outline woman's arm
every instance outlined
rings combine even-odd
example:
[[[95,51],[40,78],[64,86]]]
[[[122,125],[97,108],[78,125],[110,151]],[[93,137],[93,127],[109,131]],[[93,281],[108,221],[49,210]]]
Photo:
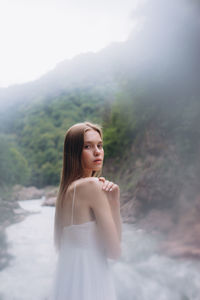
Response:
[[[121,241],[122,221],[120,211],[120,189],[118,185],[113,183],[113,182],[107,180],[106,181],[104,177],[100,177],[99,180],[103,182],[102,189],[105,191],[107,191],[106,195],[107,195],[108,200],[111,210],[113,219],[115,223],[119,238],[119,239],[121,243]]]
[[[119,238],[119,239],[121,243],[121,232],[122,222],[120,212],[120,190],[118,185],[115,185],[113,188],[113,189],[111,192],[107,193],[108,201],[111,209],[112,215],[113,218],[115,223]]]
[[[81,195],[82,199],[87,199],[90,207],[94,212],[97,223],[97,227],[104,247],[106,251],[107,257],[113,259],[118,259],[121,255],[121,245],[119,237],[111,208],[111,206],[113,207],[113,203],[110,206],[106,192],[102,191],[102,184],[93,178],[86,180],[82,185],[77,186],[77,190]],[[115,209],[113,208],[114,212]]]

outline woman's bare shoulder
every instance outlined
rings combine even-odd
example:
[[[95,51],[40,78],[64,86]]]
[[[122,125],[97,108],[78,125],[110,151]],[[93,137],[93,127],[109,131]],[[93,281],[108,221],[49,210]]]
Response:
[[[81,201],[85,201],[90,205],[88,206],[92,206],[92,202],[94,201],[94,197],[98,202],[97,198],[100,200],[105,192],[102,189],[102,184],[97,177],[85,177],[87,178],[83,178],[73,181],[75,182],[72,182],[68,189],[68,195],[72,195],[70,196],[72,197],[74,189],[75,183],[76,185],[76,197],[79,197],[83,200]]]
[[[84,190],[90,190],[88,191],[93,190],[100,189],[102,185],[102,184],[97,177],[85,177],[87,178],[83,178],[79,180],[78,180],[77,184],[76,184],[79,189]]]
[[[86,178],[81,178],[77,180],[76,180],[72,183],[71,184],[68,189],[69,191],[69,192],[74,189],[74,185],[76,185],[76,190],[78,191],[82,191],[82,192],[86,191],[90,192],[92,190],[100,190],[102,187],[102,182],[97,178],[99,177],[84,177]]]

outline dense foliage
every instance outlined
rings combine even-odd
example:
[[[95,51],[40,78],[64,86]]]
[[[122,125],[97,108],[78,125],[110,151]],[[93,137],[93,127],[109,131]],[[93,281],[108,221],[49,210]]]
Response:
[[[76,90],[72,92],[61,95],[56,98],[50,98],[44,99],[35,103],[29,103],[16,107],[12,107],[15,112],[13,119],[6,118],[6,130],[7,136],[1,136],[1,183],[19,183],[29,185],[35,185],[39,187],[46,185],[58,184],[62,165],[62,155],[64,138],[66,131],[73,123],[88,120],[93,122],[102,123],[102,117],[104,109],[104,99],[102,94],[94,92],[88,89],[84,91]],[[11,136],[16,138],[9,142]]]

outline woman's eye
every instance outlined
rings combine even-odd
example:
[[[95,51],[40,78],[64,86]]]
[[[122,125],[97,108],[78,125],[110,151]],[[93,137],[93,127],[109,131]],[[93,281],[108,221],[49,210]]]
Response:
[[[93,146],[89,145],[86,145],[85,144],[84,149],[89,149]],[[104,148],[103,147],[103,146],[104,145],[100,144],[96,146],[100,149]]]

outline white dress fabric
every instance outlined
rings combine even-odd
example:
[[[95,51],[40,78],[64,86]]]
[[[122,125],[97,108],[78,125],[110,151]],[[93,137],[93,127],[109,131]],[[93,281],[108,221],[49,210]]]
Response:
[[[54,280],[53,294],[51,300],[117,300],[113,275],[109,263],[105,254],[105,251],[98,236],[96,221],[91,221],[81,224],[73,224],[73,214],[76,184],[74,190],[72,206],[72,220],[71,225],[63,227],[60,253],[59,251]]]

